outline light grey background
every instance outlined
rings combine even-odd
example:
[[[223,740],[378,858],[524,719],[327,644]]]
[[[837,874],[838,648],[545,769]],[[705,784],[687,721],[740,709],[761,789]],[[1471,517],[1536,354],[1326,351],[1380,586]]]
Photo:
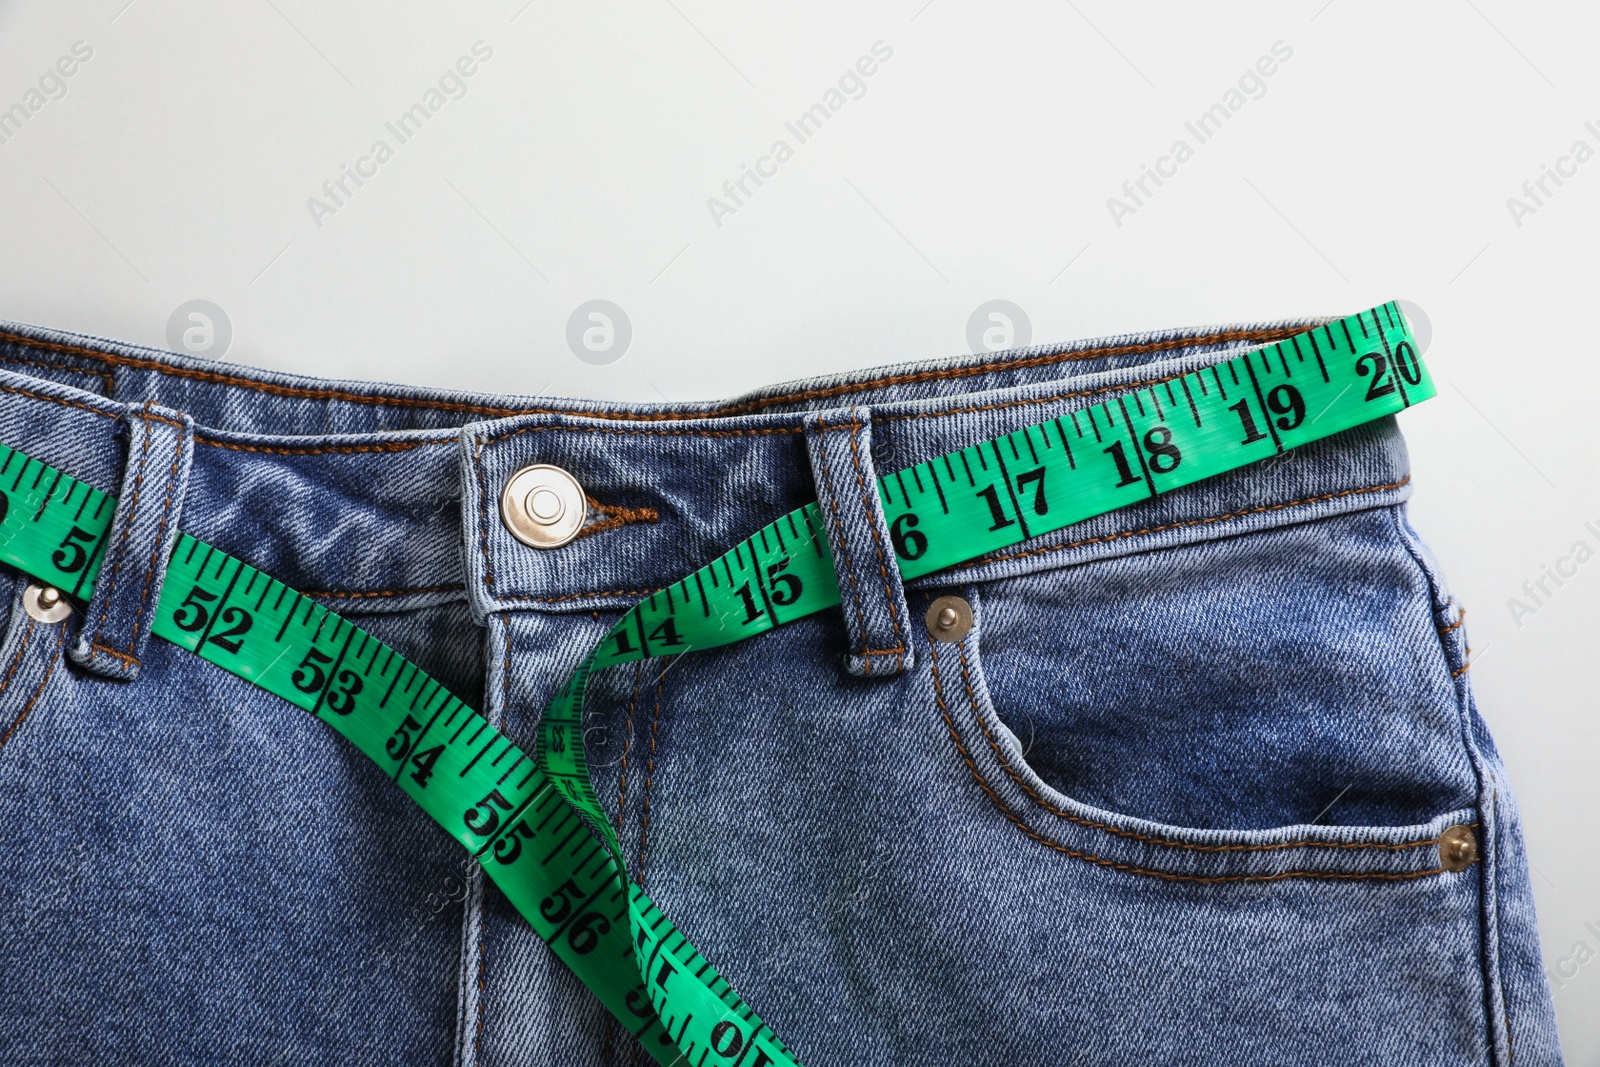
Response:
[[[1035,343],[1138,329],[1353,311],[1395,296],[1417,301],[1431,318],[1439,398],[1403,416],[1417,477],[1413,516],[1470,611],[1474,685],[1521,794],[1546,954],[1571,1062],[1600,1064],[1600,708],[1600,560],[1562,560],[1580,540],[1600,552],[1594,257],[1600,161],[1569,158],[1576,140],[1600,152],[1600,88],[1594,8],[1488,0],[1429,3],[1050,4],[926,2],[751,5],[720,0],[506,1],[449,4],[9,0],[0,7],[0,109],[24,105],[0,146],[0,316],[164,346],[172,313],[196,298],[221,307],[232,334],[224,358],[267,368],[475,389],[639,400],[716,398],[787,378],[958,353],[1024,325],[972,314],[992,299],[1021,307]],[[1204,145],[1186,128],[1278,42],[1292,52]],[[804,144],[787,128],[879,42],[891,51]],[[388,128],[479,42],[491,52],[403,144]],[[626,351],[604,350],[608,323],[579,317],[598,347],[581,360],[567,343],[573,312],[594,299],[622,308],[632,332]],[[1118,219],[1107,204],[1182,137],[1194,155]],[[722,191],[782,139],[793,154],[736,203]],[[93,55],[58,85],[46,75],[80,41]],[[358,164],[372,173],[335,203],[322,188]],[[1534,603],[1524,589],[1556,564],[1573,573]],[[1570,172],[1533,201],[1522,189],[1549,165]],[[379,166],[359,162],[381,138],[394,154]]]

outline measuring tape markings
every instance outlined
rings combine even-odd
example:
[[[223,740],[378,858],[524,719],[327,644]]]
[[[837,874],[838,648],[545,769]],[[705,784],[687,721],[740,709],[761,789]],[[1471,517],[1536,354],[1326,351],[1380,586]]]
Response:
[[[902,578],[915,578],[1157,495],[1401,410],[1435,392],[1397,305],[1389,304],[1211,366],[1122,394],[1069,415],[1071,433],[1059,417],[943,456],[877,481]],[[624,662],[728,644],[840,603],[816,505],[810,504],[769,524],[727,554],[637,605],[617,622],[548,707],[536,733],[537,761],[608,849],[619,869],[627,869],[619,842],[592,788],[582,744],[583,699],[590,672]],[[647,984],[659,1013],[691,1002],[710,1009],[712,997],[652,981],[646,969]],[[691,1049],[719,1049],[715,1031],[702,1028]],[[644,921],[630,908],[630,918],[641,947],[645,942]]]
[[[786,1067],[799,1062],[634,882],[628,882],[621,845],[590,784],[582,741],[583,701],[590,673],[616,664],[730,644],[841,603],[821,513],[814,502],[780,517],[720,557],[626,611],[557,694],[539,724],[531,757],[414,664],[332,611],[230,555],[180,532],[160,598],[152,632],[314,714],[356,745],[477,859],[539,935],[661,1063]],[[1401,410],[1435,392],[1396,305],[1388,304],[1279,342],[908,468],[876,482],[900,572],[907,579],[929,574]],[[72,594],[94,588],[115,499],[0,444],[0,558]]]

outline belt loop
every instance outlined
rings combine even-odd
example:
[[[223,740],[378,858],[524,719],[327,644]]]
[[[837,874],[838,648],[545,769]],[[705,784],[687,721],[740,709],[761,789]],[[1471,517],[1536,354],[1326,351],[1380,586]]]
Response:
[[[842,603],[843,617],[850,641],[846,664],[849,673],[871,677],[893,676],[905,670],[914,662],[908,626],[910,617],[879,494],[871,449],[871,424],[869,408],[860,406],[843,410],[808,414],[804,420],[807,445]]]
[[[128,453],[117,503],[107,535],[105,554],[80,631],[68,655],[87,670],[112,678],[132,680],[138,676],[140,660],[149,637],[166,567],[178,532],[178,520],[191,467],[194,442],[193,420],[181,413],[148,402],[125,410],[122,418],[129,431]]]

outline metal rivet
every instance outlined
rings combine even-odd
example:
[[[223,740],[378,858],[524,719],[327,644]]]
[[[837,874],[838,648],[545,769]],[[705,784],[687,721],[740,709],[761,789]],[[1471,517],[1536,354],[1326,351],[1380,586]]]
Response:
[[[944,596],[932,601],[925,616],[925,622],[930,635],[935,640],[948,643],[956,643],[964,638],[974,624],[971,606],[964,598],[957,596]]]
[[[505,484],[500,503],[502,520],[509,532],[523,544],[540,549],[556,548],[570,542],[583,526],[587,516],[587,501],[582,487],[570,473],[553,465],[539,464],[525,467],[515,472]]]
[[[24,608],[34,620],[49,624],[63,621],[72,614],[72,604],[62,592],[55,587],[35,582],[28,586],[23,595]]]
[[[1469,826],[1457,825],[1444,830],[1439,839],[1439,852],[1441,865],[1446,871],[1457,872],[1465,870],[1478,859],[1478,848],[1475,834]]]

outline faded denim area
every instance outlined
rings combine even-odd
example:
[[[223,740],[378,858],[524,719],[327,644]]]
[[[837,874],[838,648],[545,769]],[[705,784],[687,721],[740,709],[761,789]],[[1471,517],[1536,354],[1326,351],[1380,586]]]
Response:
[[[1461,614],[1404,515],[1410,475],[1396,422],[1387,419],[908,584],[875,561],[872,499],[842,517],[835,565],[863,577],[853,603],[734,646],[611,669],[593,679],[587,744],[598,793],[616,821],[635,877],[808,1065],[1354,1064],[1559,1064],[1517,814],[1499,759],[1472,703]],[[138,481],[127,447],[157,405],[194,423],[159,514],[347,615],[432,673],[526,747],[545,702],[622,611],[833,484],[847,487],[1286,336],[1307,322],[1129,336],[796,383],[714,405],[636,406],[446,393],[266,374],[33,327],[0,326],[0,439],[105,491],[126,496]],[[36,623],[19,606],[26,579],[6,569],[0,591],[0,1061],[8,1064],[429,1064],[618,1067],[647,1060],[439,828],[342,739],[282,701],[160,640],[137,644],[138,668],[72,653],[89,619]],[[567,547],[541,552],[515,542],[498,520],[499,487],[532,462],[563,466],[590,497],[590,527]],[[922,613],[948,593],[966,598],[976,623],[957,645],[931,641]],[[1463,872],[1443,869],[1438,837],[1470,825],[1481,857]],[[147,625],[133,581],[114,617]]]

